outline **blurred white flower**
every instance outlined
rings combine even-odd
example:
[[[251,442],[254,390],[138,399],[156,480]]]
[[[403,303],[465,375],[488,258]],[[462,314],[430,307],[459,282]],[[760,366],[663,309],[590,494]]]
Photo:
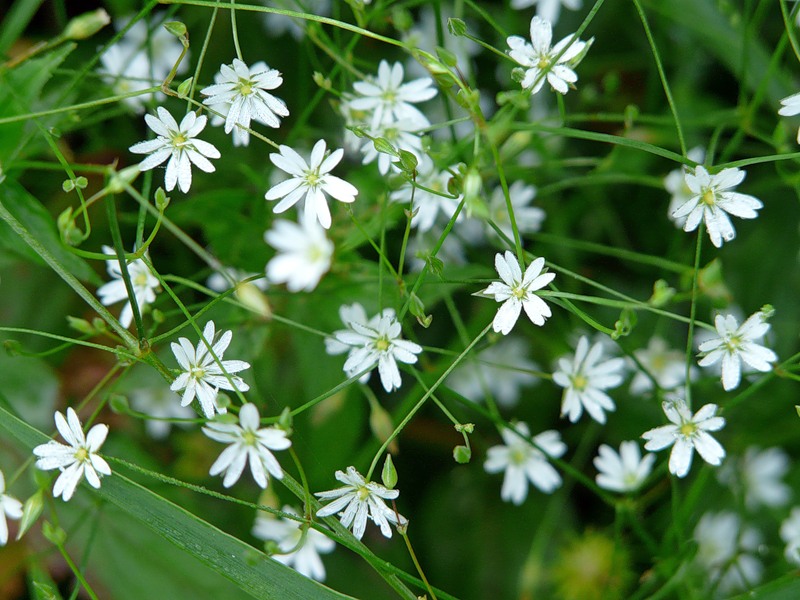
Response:
[[[273,227],[265,233],[264,240],[279,252],[266,265],[267,280],[272,283],[286,283],[289,292],[308,291],[315,289],[321,278],[330,268],[334,245],[325,235],[325,231],[315,219],[302,212],[299,224],[285,220],[277,220],[273,222]]]
[[[671,390],[686,383],[686,359],[683,352],[671,349],[662,338],[655,336],[649,340],[647,347],[635,350],[633,354],[647,373],[641,371],[638,366],[630,387],[631,394],[639,395],[651,391],[653,387],[653,378],[660,389],[665,390]],[[696,379],[698,372],[694,366],[690,368],[690,380]]]
[[[288,449],[292,442],[287,438],[285,430],[275,427],[260,427],[260,420],[258,410],[254,404],[248,403],[242,406],[239,413],[239,424],[210,421],[202,428],[203,434],[216,441],[228,444],[210,468],[209,474],[213,476],[224,473],[223,486],[228,488],[238,481],[246,465],[249,461],[252,477],[262,490],[267,487],[270,474],[277,479],[283,479],[283,471],[271,451]]]
[[[731,512],[705,513],[696,526],[693,536],[698,545],[695,562],[706,571],[709,582],[715,589],[715,597],[730,597],[731,593],[740,590],[753,588],[762,580],[763,566],[755,556],[761,541],[761,536],[757,530],[752,527],[742,525],[739,516]]]
[[[322,533],[310,527],[302,529],[303,521],[286,518],[279,518],[267,513],[258,513],[252,532],[256,538],[266,541],[275,541],[279,552],[270,557],[283,564],[293,568],[304,576],[320,581],[324,581],[326,576],[325,567],[319,555],[332,552],[337,544]],[[285,505],[282,512],[298,516],[297,511]]]
[[[737,491],[744,493],[745,504],[749,510],[754,510],[761,506],[776,508],[788,504],[792,494],[791,488],[781,480],[788,473],[790,466],[790,460],[788,456],[782,449],[775,447],[762,450],[757,447],[749,446],[742,457],[730,457],[720,469],[718,477],[720,481]]]
[[[725,424],[725,418],[716,415],[717,408],[716,404],[706,404],[693,414],[682,399],[677,398],[662,402],[663,411],[672,424],[659,427],[645,432],[642,436],[647,442],[644,448],[649,451],[658,451],[672,446],[669,462],[669,472],[679,477],[686,477],[691,466],[693,454],[695,449],[706,462],[714,466],[719,466],[725,456],[725,450],[708,432],[721,430]]]
[[[8,541],[8,528],[7,519],[12,519],[17,520],[21,518],[23,513],[23,505],[19,500],[7,494],[4,474],[0,470],[0,546],[5,546]]]
[[[620,446],[619,454],[610,446],[603,444],[598,448],[598,454],[592,462],[599,472],[595,479],[599,486],[608,490],[621,493],[634,492],[640,487],[650,474],[656,455],[648,454],[642,458],[638,443],[634,441],[623,441]]]
[[[157,109],[158,117],[150,114],[145,115],[146,124],[157,134],[157,138],[137,143],[130,147],[129,151],[135,154],[149,154],[139,165],[139,171],[145,171],[153,169],[168,159],[165,176],[165,189],[170,192],[177,185],[182,192],[187,193],[190,189],[192,181],[191,165],[193,164],[205,172],[210,173],[215,171],[215,167],[207,158],[220,158],[220,153],[212,144],[196,138],[206,126],[207,118],[204,114],[198,117],[196,113],[191,111],[186,114],[179,125],[167,110],[159,106]]]
[[[625,361],[621,358],[613,358],[600,362],[603,357],[603,345],[598,342],[590,347],[588,337],[582,336],[578,342],[574,356],[561,358],[558,362],[559,369],[553,373],[553,381],[564,389],[561,411],[561,416],[568,416],[569,420],[574,423],[579,419],[585,408],[592,418],[603,425],[606,421],[605,411],[615,411],[615,403],[603,390],[619,386],[623,380]]]
[[[360,540],[363,536],[368,518],[379,526],[384,537],[392,538],[391,524],[406,525],[407,521],[404,517],[386,505],[386,500],[395,500],[399,495],[399,490],[387,488],[375,482],[368,482],[354,467],[349,466],[346,473],[337,469],[335,475],[336,479],[346,485],[332,490],[315,493],[322,500],[332,501],[317,511],[316,516],[321,518],[333,515],[338,515],[343,526],[352,530],[355,537]]]
[[[538,232],[546,216],[544,210],[538,207],[530,206],[536,195],[536,187],[520,181],[516,181],[508,187],[509,196],[514,213],[515,221],[520,235]],[[505,197],[501,186],[496,186],[489,202],[489,217],[509,239],[514,240],[513,231]],[[494,234],[494,229],[488,228]]]
[[[741,378],[742,362],[760,372],[767,372],[771,370],[771,363],[778,360],[777,354],[759,343],[770,328],[765,313],[759,311],[751,315],[740,327],[735,316],[719,314],[714,318],[718,336],[700,344],[699,349],[702,355],[698,363],[702,367],[713,365],[721,360],[723,389],[727,391],[734,389],[739,385]]]
[[[783,521],[780,528],[780,536],[786,545],[784,554],[787,560],[795,565],[800,565],[800,507],[793,507],[789,516]]]
[[[683,229],[688,232],[695,231],[701,222],[705,222],[706,228],[713,245],[720,248],[724,241],[732,241],[735,237],[735,230],[728,214],[745,219],[755,219],[758,215],[757,211],[763,207],[763,203],[753,196],[732,191],[745,179],[746,172],[737,168],[726,168],[711,176],[704,166],[698,166],[693,173],[685,173],[685,181],[692,194],[691,198],[672,213],[674,219],[687,217]]]
[[[440,215],[448,220],[453,216],[460,202],[460,198],[452,198],[447,188],[449,180],[454,176],[447,170],[438,170],[432,160],[424,155],[417,168],[416,184],[429,189],[423,189],[416,187],[410,182],[406,182],[399,188],[390,193],[391,201],[409,204],[408,208],[415,212],[410,225],[421,232],[426,232],[432,229]]]
[[[248,391],[249,387],[240,377],[233,374],[249,368],[249,363],[238,360],[221,360],[232,339],[232,331],[226,331],[216,340],[215,325],[213,321],[208,321],[204,328],[203,335],[194,349],[187,338],[179,338],[179,343],[171,343],[172,350],[182,370],[170,387],[171,391],[183,392],[181,404],[187,407],[196,397],[206,418],[211,419],[215,413],[226,413],[225,408],[218,405],[216,401],[219,389],[244,392]]]
[[[545,493],[551,493],[561,485],[562,480],[555,468],[548,462],[548,458],[560,458],[566,451],[567,447],[556,430],[544,431],[531,439],[529,429],[526,423],[520,422],[513,426],[517,433],[506,427],[500,432],[505,445],[497,445],[488,449],[484,469],[489,473],[505,472],[501,493],[501,499],[520,505],[527,497],[529,482]]]
[[[369,129],[368,134],[373,138],[381,138],[385,140],[398,152],[402,150],[407,151],[414,155],[419,163],[423,162],[425,155],[423,149],[423,140],[418,131],[425,126],[418,121],[410,119],[403,119],[387,124],[382,124],[374,128]],[[359,139],[360,148],[359,149],[363,156],[362,161],[364,165],[377,161],[379,173],[385,175],[390,172],[390,168],[396,168],[396,158],[393,154],[379,150],[372,138]]]
[[[569,10],[579,10],[582,6],[582,0],[511,0],[511,7],[514,9],[524,9],[536,5],[537,7],[537,16],[556,25],[560,15],[562,5]]]
[[[548,272],[542,273],[546,260],[541,256],[529,264],[523,277],[519,262],[512,252],[507,251],[503,254],[498,253],[495,258],[495,266],[502,282],[494,282],[476,294],[485,297],[494,298],[496,302],[502,303],[493,321],[493,331],[507,335],[516,323],[523,307],[529,319],[536,325],[541,326],[552,314],[548,305],[538,296],[534,292],[546,286],[554,280],[556,274]]]
[[[139,387],[130,392],[131,405],[136,410],[151,417],[145,421],[146,432],[154,439],[163,439],[167,437],[171,429],[172,424],[168,419],[191,419],[197,417],[192,409],[175,401],[175,393],[163,386],[156,387]]]
[[[77,486],[84,477],[93,488],[99,489],[101,485],[101,476],[111,475],[111,469],[105,460],[97,454],[105,440],[108,432],[108,426],[96,423],[85,436],[79,419],[75,411],[70,407],[65,418],[61,412],[55,411],[55,420],[56,428],[68,445],[51,440],[34,448],[33,453],[37,458],[36,467],[41,470],[59,469],[61,472],[54,485],[53,496],[62,498],[65,502],[70,500]]]
[[[800,93],[796,93],[781,100],[781,107],[778,111],[778,114],[784,116],[792,116],[800,114]],[[798,144],[800,144],[800,129],[798,129],[797,140]],[[798,11],[798,20],[800,20],[800,11]]]
[[[116,257],[115,249],[104,245],[102,249],[103,253],[114,257],[113,259],[106,261],[108,274],[112,277],[112,281],[106,283],[97,290],[97,294],[103,306],[108,306],[123,300],[128,300],[121,311],[119,319],[122,326],[128,329],[133,319],[133,312],[127,290],[123,278],[120,264]],[[127,268],[134,294],[134,298],[141,315],[145,306],[154,302],[159,288],[159,280],[155,277],[142,259],[136,259],[127,263]]]
[[[304,209],[307,216],[316,218],[326,230],[331,227],[331,217],[326,194],[341,202],[352,203],[359,191],[352,185],[339,177],[331,175],[330,171],[340,162],[343,156],[343,149],[338,149],[327,155],[325,140],[319,140],[314,144],[308,164],[294,149],[281,144],[278,153],[270,153],[270,160],[277,167],[292,176],[270,188],[265,194],[265,198],[270,201],[281,199],[272,212],[282,213],[304,198],[305,205]]]
[[[691,199],[694,194],[689,188],[686,183],[685,175],[693,170],[688,167],[684,165],[680,168],[670,171],[664,179],[664,186],[671,196],[667,214],[669,219],[673,221],[678,228],[683,228],[686,221],[686,217],[674,218],[673,213],[681,206]],[[705,159],[705,149],[702,147],[695,147],[688,151],[687,157],[697,163],[702,164]]]

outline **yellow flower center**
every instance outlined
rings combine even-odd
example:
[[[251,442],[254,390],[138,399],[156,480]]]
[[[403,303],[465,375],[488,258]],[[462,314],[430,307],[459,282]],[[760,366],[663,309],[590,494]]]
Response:
[[[515,448],[510,451],[509,458],[510,462],[516,465],[519,465],[525,463],[527,458],[525,450],[522,448]]]
[[[713,206],[716,202],[715,194],[713,189],[707,188],[703,193],[701,197],[701,201],[705,204],[709,206]]]
[[[89,451],[85,448],[81,447],[75,452],[74,457],[77,461],[82,462],[86,462],[89,458]]]
[[[179,132],[172,137],[172,142],[173,146],[178,147],[182,146],[188,141],[186,137],[182,132]]]
[[[578,391],[583,391],[586,387],[588,383],[588,379],[584,375],[580,374],[572,377],[572,387]]]
[[[193,367],[189,372],[191,377],[195,379],[202,379],[204,378],[206,373],[204,369],[200,367]]]
[[[376,349],[382,352],[386,351],[390,348],[390,344],[389,340],[385,337],[380,337],[375,341],[375,345]]]
[[[679,430],[682,436],[687,437],[691,437],[697,430],[696,425],[691,422],[685,422],[680,426]]]
[[[255,446],[257,441],[257,437],[253,431],[249,430],[244,430],[242,437],[245,445],[250,446]]]
[[[363,502],[367,500],[367,498],[371,495],[369,490],[366,486],[362,486],[358,488],[357,493],[358,499]]]
[[[551,63],[550,57],[546,55],[542,55],[544,56],[540,56],[537,65],[539,69],[544,70],[548,69],[550,67]]]
[[[253,87],[251,82],[249,81],[240,80],[238,88],[239,93],[244,96],[250,95],[253,91]]]

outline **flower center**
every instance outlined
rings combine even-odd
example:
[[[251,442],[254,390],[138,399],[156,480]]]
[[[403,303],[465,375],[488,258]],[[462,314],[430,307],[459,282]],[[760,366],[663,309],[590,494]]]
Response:
[[[376,349],[382,352],[386,352],[390,348],[391,344],[389,340],[384,336],[382,336],[375,340],[375,345]]]
[[[679,427],[679,431],[682,436],[686,438],[691,437],[697,430],[696,425],[692,422],[685,422]]]
[[[189,372],[190,376],[195,379],[199,380],[204,378],[206,374],[204,368],[198,367],[193,367]]]
[[[369,496],[370,496],[370,492],[369,490],[366,486],[363,486],[359,487],[356,494],[360,502],[366,501]]]
[[[741,346],[742,340],[740,336],[732,335],[725,340],[724,345],[727,351],[731,354],[735,354],[740,350]]]
[[[139,272],[141,273],[136,274],[133,280],[133,284],[138,287],[145,287],[148,281],[147,274],[143,272]]]
[[[519,300],[523,300],[527,296],[527,292],[526,288],[520,285],[516,285],[512,291],[512,295]]]
[[[240,80],[238,86],[238,90],[241,95],[245,96],[249,95],[253,93],[253,89],[252,82],[248,80]]]
[[[171,141],[174,147],[180,147],[186,144],[188,140],[186,136],[185,136],[183,132],[179,132],[174,134]]]
[[[257,441],[257,437],[254,431],[250,430],[244,430],[242,434],[242,438],[245,445],[250,446],[255,446]]]
[[[74,457],[77,461],[82,462],[86,462],[89,458],[89,453],[87,449],[82,447],[75,452]]]
[[[588,384],[588,378],[581,374],[579,374],[572,377],[572,387],[578,391],[584,391]]]
[[[537,63],[538,68],[542,70],[546,70],[550,67],[551,63],[551,58],[547,55],[541,55]]]
[[[509,455],[509,459],[512,464],[519,465],[525,463],[527,458],[526,454],[525,449],[521,447],[517,447],[512,449]]]
[[[701,202],[709,206],[713,206],[716,202],[714,190],[710,188],[706,188],[701,197]]]
[[[317,170],[308,170],[305,175],[305,181],[308,187],[315,188],[320,183],[321,179]]]
[[[397,97],[396,90],[392,89],[386,89],[382,95],[382,99],[386,105],[392,105],[396,103]]]

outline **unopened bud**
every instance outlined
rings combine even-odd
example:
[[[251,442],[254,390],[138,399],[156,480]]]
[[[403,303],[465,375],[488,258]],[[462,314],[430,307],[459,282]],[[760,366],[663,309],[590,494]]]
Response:
[[[94,11],[85,13],[76,17],[69,21],[63,33],[63,38],[69,40],[81,40],[89,38],[111,22],[109,15],[103,8]]]

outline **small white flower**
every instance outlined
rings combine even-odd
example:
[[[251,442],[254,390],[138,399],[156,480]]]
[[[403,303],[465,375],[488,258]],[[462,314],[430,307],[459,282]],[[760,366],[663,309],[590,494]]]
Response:
[[[423,162],[425,157],[423,149],[423,140],[417,131],[424,126],[419,121],[404,119],[388,124],[384,124],[369,130],[369,135],[373,138],[383,138],[397,151],[404,150],[413,154],[419,163]],[[373,139],[365,138],[360,144],[360,151],[363,155],[362,164],[369,164],[377,160],[379,173],[385,176],[393,168],[397,168],[395,164],[396,157],[392,154],[378,150]]]
[[[780,102],[782,106],[778,111],[778,114],[784,116],[792,116],[800,114],[800,93],[796,93],[781,100]],[[798,129],[797,141],[800,145],[800,129]],[[797,15],[800,19],[800,10]]]
[[[245,128],[249,128],[251,119],[273,128],[280,127],[280,118],[290,114],[284,102],[267,91],[277,89],[284,82],[279,71],[270,68],[262,61],[250,67],[236,57],[231,65],[221,65],[219,75],[214,77],[216,83],[201,90],[201,94],[208,96],[202,103],[211,106],[224,106],[226,110],[225,132],[230,134],[236,125],[239,132],[241,145],[248,145],[249,135]]]
[[[716,597],[728,598],[733,591],[751,588],[758,584],[762,578],[763,566],[755,556],[761,543],[761,536],[757,530],[751,527],[743,527],[738,515],[731,512],[705,513],[696,526],[693,536],[698,545],[695,561],[706,571],[709,582],[715,587]]]
[[[23,504],[17,499],[7,494],[4,474],[0,470],[0,546],[5,546],[8,541],[8,529],[7,518],[17,520],[21,518],[23,513]]]
[[[669,471],[679,477],[686,477],[691,466],[693,454],[695,449],[706,462],[714,466],[719,466],[725,456],[725,450],[708,432],[721,430],[725,424],[725,418],[716,415],[717,408],[716,404],[706,404],[693,414],[682,399],[678,398],[662,402],[664,413],[672,424],[655,428],[644,433],[641,437],[646,440],[645,449],[649,451],[658,451],[672,446],[669,462]]]
[[[536,195],[536,187],[520,181],[515,181],[508,188],[510,198],[518,231],[522,235],[539,231],[546,216],[544,210],[538,207],[530,206]],[[505,196],[501,186],[495,188],[489,203],[489,217],[510,239],[514,239]]]
[[[647,348],[638,349],[634,351],[634,355],[641,365],[648,372],[637,371],[631,383],[630,390],[632,394],[639,395],[651,391],[653,387],[653,379],[662,390],[671,390],[686,382],[686,359],[683,352],[671,349],[662,338],[655,336],[649,340]],[[699,372],[693,366],[690,370],[690,379],[695,380]]]
[[[140,142],[130,147],[130,152],[137,154],[150,154],[139,165],[139,171],[154,169],[168,159],[165,176],[165,191],[171,191],[177,184],[182,192],[188,192],[192,182],[191,164],[208,173],[214,172],[215,168],[208,158],[220,158],[220,153],[212,144],[196,138],[205,127],[208,119],[205,115],[199,116],[194,112],[188,112],[179,125],[168,111],[162,107],[157,108],[158,117],[149,114],[145,115],[146,124],[158,135],[155,139]]]
[[[351,110],[364,111],[371,114],[370,125],[374,129],[384,124],[391,124],[408,118],[420,124],[418,128],[425,127],[430,124],[426,116],[413,105],[434,98],[437,93],[433,80],[427,76],[403,84],[404,72],[402,63],[396,62],[391,67],[385,59],[380,61],[377,77],[354,83],[354,90],[358,95],[348,101]]]
[[[367,482],[364,478],[354,467],[349,466],[346,473],[339,470],[335,473],[336,479],[346,485],[333,490],[315,493],[318,498],[332,501],[317,512],[316,516],[321,518],[337,514],[343,526],[352,530],[355,537],[360,540],[365,532],[367,517],[379,526],[384,537],[392,538],[392,530],[390,524],[405,525],[407,520],[385,504],[385,500],[395,500],[399,495],[399,490],[387,488],[375,482]]]
[[[398,189],[391,193],[390,199],[396,202],[407,203],[414,214],[410,225],[420,232],[430,231],[435,225],[440,214],[448,220],[453,216],[460,202],[460,198],[452,198],[447,189],[448,181],[454,176],[447,170],[438,170],[430,158],[424,156],[417,168],[416,183],[433,191],[416,187],[410,182],[406,182]],[[413,207],[411,204],[413,198]]]
[[[130,392],[131,405],[134,409],[152,418],[145,420],[146,433],[155,439],[163,439],[168,436],[172,425],[170,419],[184,419],[189,420],[195,418],[196,414],[188,407],[175,402],[174,393],[163,386],[156,387],[140,387]]]
[[[719,471],[719,480],[735,490],[744,492],[745,505],[751,510],[756,510],[759,506],[774,507],[781,507],[788,503],[792,495],[790,487],[781,480],[787,474],[790,468],[790,460],[786,453],[779,448],[775,447],[762,450],[757,447],[750,446],[745,452],[744,456],[738,458],[730,457]]]
[[[266,264],[267,279],[272,283],[286,283],[289,292],[311,291],[316,287],[322,277],[330,268],[334,245],[325,235],[325,231],[317,222],[315,218],[310,218],[303,212],[299,224],[285,220],[276,220],[271,230],[265,233],[265,241],[280,252]]]
[[[605,443],[598,448],[598,454],[592,462],[599,472],[595,479],[599,486],[608,490],[621,493],[635,492],[647,478],[651,472],[656,455],[648,454],[642,457],[637,441],[625,441],[621,443],[619,453]]]
[[[271,451],[288,449],[292,443],[286,436],[286,432],[276,427],[260,427],[259,413],[255,405],[250,403],[243,405],[239,413],[239,424],[210,421],[201,429],[205,435],[214,440],[229,445],[222,452],[210,468],[209,474],[213,476],[224,473],[223,486],[228,488],[238,481],[248,461],[253,478],[262,490],[267,487],[270,474],[277,479],[283,479],[283,471]]]
[[[495,301],[503,303],[499,309],[493,321],[493,331],[507,335],[516,323],[523,307],[528,317],[535,325],[542,326],[552,313],[548,305],[533,292],[547,286],[555,277],[554,273],[542,273],[546,260],[542,257],[535,259],[527,268],[523,276],[519,263],[512,252],[506,250],[505,255],[498,253],[495,258],[495,267],[503,282],[494,282],[476,294],[486,297],[494,297]]]
[[[284,145],[279,146],[280,153],[270,153],[270,160],[276,167],[293,176],[272,187],[265,193],[265,198],[270,201],[283,198],[274,208],[273,212],[282,213],[298,202],[301,198],[305,198],[305,213],[310,217],[315,217],[326,230],[331,226],[331,217],[326,197],[326,193],[341,202],[352,203],[359,192],[354,186],[344,180],[330,174],[331,170],[340,162],[343,156],[343,149],[338,149],[326,156],[326,142],[320,139],[313,147],[308,164],[294,149]]]
[[[497,343],[481,351],[477,356],[475,361],[462,364],[447,377],[447,385],[455,391],[474,402],[482,401],[487,390],[500,406],[511,407],[517,405],[523,387],[528,387],[538,382],[538,378],[529,371],[539,370],[539,366],[528,358],[528,351],[530,344],[520,339],[511,337],[502,339]]]
[[[527,497],[529,482],[545,493],[551,493],[561,485],[562,481],[557,471],[548,461],[548,457],[559,458],[566,452],[567,447],[556,430],[544,431],[531,439],[529,429],[526,423],[520,422],[513,426],[517,433],[506,427],[500,432],[505,445],[497,445],[488,449],[484,468],[489,474],[505,471],[501,494],[501,499],[520,505]]]
[[[735,239],[735,230],[728,214],[745,219],[755,219],[758,215],[757,211],[763,207],[763,203],[753,196],[731,191],[743,181],[746,175],[745,171],[737,168],[727,168],[713,175],[709,174],[705,167],[699,165],[693,173],[686,173],[685,181],[692,194],[691,198],[672,213],[672,217],[676,219],[687,217],[683,229],[688,232],[693,231],[704,221],[712,244],[718,248],[725,242]]]
[[[536,5],[537,7],[537,16],[553,24],[557,22],[560,15],[562,5],[569,10],[579,10],[582,6],[582,0],[511,0],[511,8],[516,9],[524,9]]]
[[[592,418],[602,424],[607,420],[604,411],[615,411],[615,402],[603,391],[622,384],[625,361],[621,358],[613,358],[599,363],[603,354],[603,343],[599,342],[589,347],[589,339],[583,335],[578,342],[574,356],[558,359],[559,370],[553,373],[553,381],[564,389],[561,412],[561,416],[567,416],[572,423],[577,421],[585,408]]]
[[[408,364],[417,363],[417,354],[422,353],[422,347],[413,342],[401,339],[402,328],[393,309],[387,308],[367,321],[365,311],[358,303],[351,306],[341,306],[340,315],[347,329],[335,331],[330,338],[326,338],[326,351],[331,354],[349,353],[343,368],[348,378],[377,365],[382,385],[386,391],[390,392],[401,387],[401,378],[396,361]],[[361,381],[367,381],[365,376]]]
[[[122,275],[121,268],[114,249],[108,246],[102,246],[103,253],[115,257],[107,262],[107,272],[112,277],[111,281],[98,288],[97,293],[103,306],[108,306],[123,300],[128,300],[121,311],[119,319],[122,326],[128,329],[133,319],[133,313],[128,293]],[[135,259],[126,264],[133,289],[135,300],[140,312],[148,305],[153,303],[156,298],[156,292],[159,288],[159,280],[155,277],[142,259]]]
[[[780,535],[782,540],[786,543],[785,556],[788,561],[796,565],[800,565],[800,507],[794,507],[791,511],[790,516],[783,521],[780,528]]]
[[[238,360],[221,360],[232,339],[232,331],[225,331],[215,342],[215,324],[210,320],[204,327],[203,336],[194,349],[187,338],[179,338],[179,343],[171,343],[172,350],[183,372],[173,382],[170,389],[177,392],[184,390],[181,405],[188,406],[196,396],[206,418],[212,419],[216,411],[221,414],[227,411],[219,406],[216,401],[219,389],[244,392],[249,391],[249,386],[238,376],[232,375],[250,367],[249,363]]]
[[[85,437],[78,416],[72,408],[68,408],[66,419],[61,412],[55,411],[55,422],[57,429],[68,445],[51,440],[34,448],[33,453],[37,458],[36,467],[41,470],[59,469],[61,473],[56,480],[53,490],[54,497],[61,496],[64,501],[70,500],[78,484],[84,476],[89,484],[97,490],[101,485],[100,477],[111,475],[111,469],[105,460],[97,454],[105,440],[108,432],[108,427],[103,424],[95,424]]]
[[[542,87],[546,78],[552,88],[563,95],[568,92],[570,84],[577,82],[578,77],[571,64],[585,49],[587,42],[583,42],[571,35],[564,38],[551,48],[552,34],[552,26],[550,22],[535,15],[530,24],[531,44],[519,36],[511,36],[506,39],[510,49],[507,54],[526,70],[521,83],[522,89],[530,89],[532,94],[536,94]]]
[[[691,171],[687,165],[680,168],[670,171],[664,179],[663,183],[665,188],[671,195],[667,213],[669,219],[673,221],[678,228],[682,229],[686,221],[686,217],[674,218],[673,214],[677,209],[691,199],[694,194],[687,186],[685,176]],[[705,159],[705,149],[701,147],[695,147],[688,151],[687,157],[697,163],[702,164]]]
[[[770,327],[763,312],[759,311],[751,315],[740,327],[735,316],[718,314],[715,318],[715,325],[719,337],[700,343],[699,350],[703,355],[698,364],[703,368],[722,361],[722,382],[724,390],[728,391],[737,388],[741,379],[742,362],[760,372],[767,372],[771,370],[771,364],[779,359],[774,352],[758,343],[768,331]]]
[[[326,573],[320,554],[332,553],[336,545],[334,541],[315,529],[308,527],[304,532],[302,528],[302,521],[286,518],[278,518],[268,513],[258,513],[252,532],[255,537],[265,541],[271,540],[277,543],[279,553],[271,554],[272,558],[283,564],[293,568],[304,576],[320,581],[325,581]],[[296,511],[290,507],[284,506],[281,511],[288,514],[297,515]],[[302,543],[298,548],[302,538]]]

